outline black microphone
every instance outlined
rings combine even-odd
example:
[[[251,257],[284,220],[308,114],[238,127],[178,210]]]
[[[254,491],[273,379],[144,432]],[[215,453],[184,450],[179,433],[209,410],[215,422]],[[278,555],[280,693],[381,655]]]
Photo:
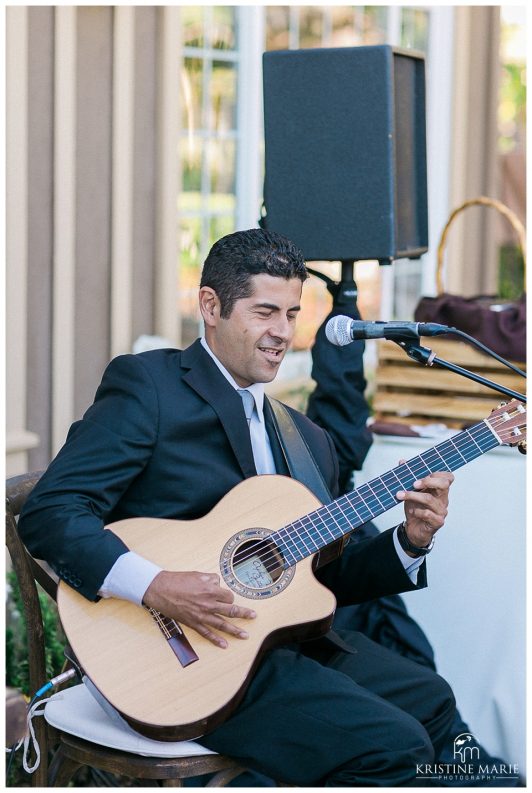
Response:
[[[326,336],[329,342],[336,346],[345,346],[356,340],[382,338],[392,340],[415,339],[421,336],[436,336],[451,332],[451,327],[435,323],[429,323],[398,321],[372,321],[354,320],[344,315],[337,315],[328,321],[325,330]]]

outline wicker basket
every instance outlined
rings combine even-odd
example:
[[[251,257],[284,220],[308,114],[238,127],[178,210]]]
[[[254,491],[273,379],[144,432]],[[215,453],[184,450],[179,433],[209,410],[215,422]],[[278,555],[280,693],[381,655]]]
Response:
[[[376,388],[373,405],[376,420],[412,424],[443,423],[450,427],[458,428],[486,417],[490,411],[502,398],[486,387],[436,366],[419,372],[420,363],[412,362],[394,342],[384,341],[379,343],[379,361],[376,377]],[[489,356],[462,342],[438,338],[430,339],[429,345],[438,357],[448,360],[516,391],[523,391],[523,379]],[[452,223],[461,212],[471,206],[478,205],[493,207],[507,218],[517,233],[524,258],[526,249],[526,235],[523,225],[512,211],[499,201],[482,196],[465,202],[452,212],[444,228],[438,245],[436,282],[439,295],[443,293],[443,266],[445,246]],[[522,363],[518,362],[519,367],[524,368]]]

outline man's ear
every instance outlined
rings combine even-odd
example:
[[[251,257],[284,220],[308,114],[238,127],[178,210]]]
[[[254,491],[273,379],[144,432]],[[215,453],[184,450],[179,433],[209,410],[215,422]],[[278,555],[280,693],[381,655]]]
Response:
[[[199,293],[199,306],[204,321],[207,326],[214,327],[217,323],[220,317],[220,301],[215,291],[211,287],[205,286],[200,288]]]

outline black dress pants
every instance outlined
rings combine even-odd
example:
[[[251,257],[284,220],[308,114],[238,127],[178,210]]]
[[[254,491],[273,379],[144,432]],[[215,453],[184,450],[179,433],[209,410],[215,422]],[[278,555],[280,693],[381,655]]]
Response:
[[[241,760],[242,764],[271,778],[298,786],[416,786],[416,765],[433,762],[448,734],[455,711],[454,697],[447,683],[431,670],[389,651],[357,632],[341,631],[340,635],[354,651],[349,654],[328,642],[308,643],[305,652],[284,648],[271,651],[261,664],[239,708],[227,721],[200,741],[205,747]]]

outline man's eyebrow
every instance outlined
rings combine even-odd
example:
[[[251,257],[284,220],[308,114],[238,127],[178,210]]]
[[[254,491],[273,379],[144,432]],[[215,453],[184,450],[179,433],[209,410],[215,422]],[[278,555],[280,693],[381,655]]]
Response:
[[[253,305],[253,309],[264,308],[270,310],[278,311],[281,309],[278,305],[266,302],[258,303]],[[289,312],[297,312],[301,309],[300,305],[296,305],[288,309]]]

